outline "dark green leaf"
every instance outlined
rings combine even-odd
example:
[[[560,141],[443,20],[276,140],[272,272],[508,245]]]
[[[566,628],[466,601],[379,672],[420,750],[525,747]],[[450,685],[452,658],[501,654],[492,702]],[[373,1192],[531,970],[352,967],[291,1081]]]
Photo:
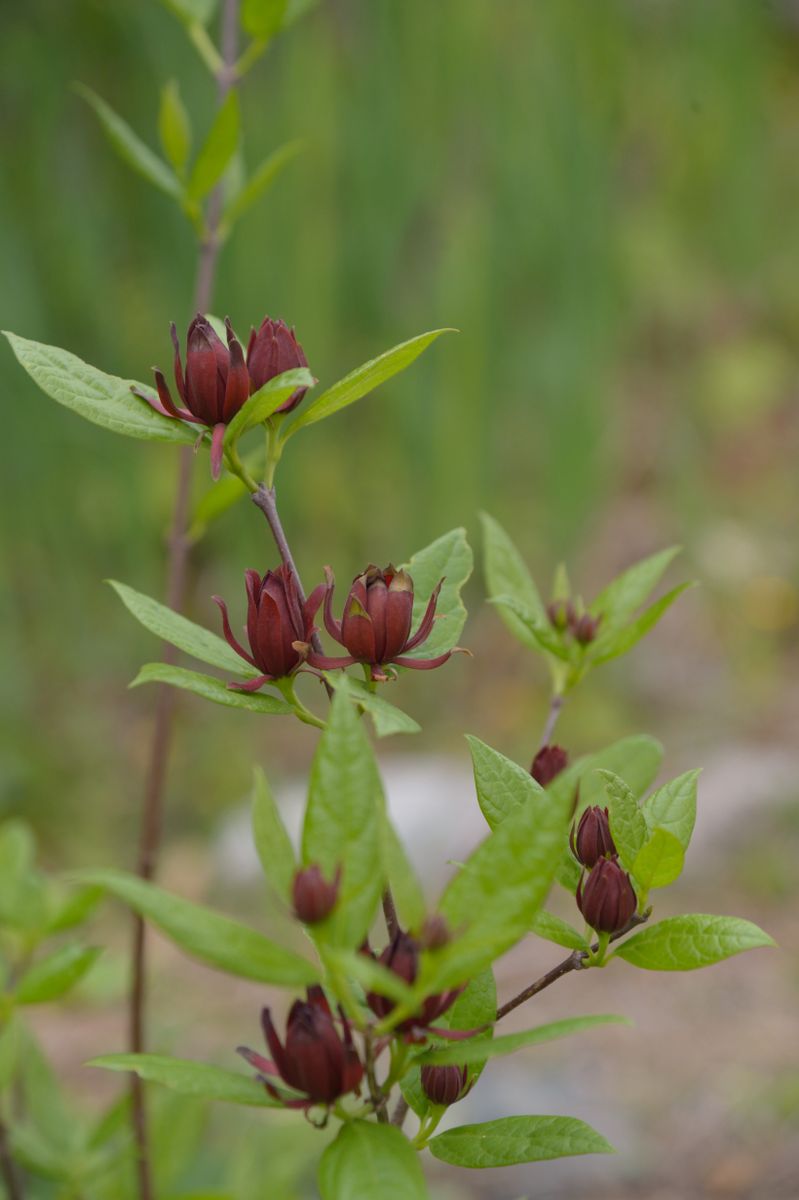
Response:
[[[223,233],[227,233],[246,211],[269,190],[286,165],[298,155],[305,144],[298,140],[282,145],[262,162],[239,192],[226,206],[223,217]]]
[[[400,1131],[393,1126],[358,1120],[344,1125],[323,1154],[319,1165],[318,1184],[322,1200],[428,1200],[429,1195],[417,1154]]]
[[[254,790],[252,812],[253,835],[257,852],[266,877],[284,902],[290,903],[293,879],[296,869],[296,860],[294,850],[269,784],[263,771],[257,766],[254,771]]]
[[[620,957],[634,965],[649,970],[680,971],[691,970],[714,964],[733,955],[752,948],[775,945],[772,938],[751,922],[739,918],[700,914],[691,914],[666,919],[639,931],[623,942],[615,951],[615,957]]]
[[[457,528],[440,537],[422,550],[417,552],[403,568],[409,572],[414,582],[413,631],[419,626],[433,591],[440,581],[444,580],[436,608],[436,618],[430,636],[409,657],[430,659],[456,647],[467,616],[460,592],[472,573],[473,555],[463,528]]]
[[[154,186],[172,197],[179,198],[182,192],[180,181],[170,167],[143,142],[123,119],[100,97],[87,87],[78,83],[74,88],[93,108],[110,143],[125,163]]]
[[[161,144],[167,158],[179,176],[183,176],[191,152],[191,125],[189,116],[181,98],[179,86],[176,80],[171,80],[162,88],[158,122]]]
[[[234,87],[229,93],[217,112],[206,139],[199,152],[191,172],[187,188],[187,196],[194,202],[199,201],[212,190],[228,166],[238,146],[240,127],[239,105],[237,92]]]
[[[429,1148],[434,1157],[457,1166],[475,1168],[496,1167],[592,1153],[612,1153],[613,1149],[604,1137],[580,1120],[569,1117],[535,1116],[518,1116],[499,1119],[481,1124],[460,1126],[438,1135],[430,1141]]]
[[[650,830],[661,828],[673,834],[681,844],[684,850],[688,848],[696,819],[697,787],[700,770],[692,770],[670,781],[649,795],[643,802],[641,807],[645,819]]]
[[[626,1018],[611,1014],[562,1019],[533,1029],[492,1038],[488,1040],[476,1038],[428,1050],[420,1060],[423,1064],[449,1065],[468,1065],[483,1062],[490,1058],[511,1054],[520,1049],[549,1042],[597,1026],[611,1024],[630,1024]]]
[[[271,379],[249,398],[227,426],[224,437],[225,448],[234,446],[238,440],[248,429],[264,422],[299,388],[309,388],[314,386],[315,379],[305,367],[287,371]]]
[[[28,969],[17,984],[15,995],[16,1002],[22,1006],[48,1002],[63,996],[87,973],[101,952],[99,948],[90,948],[77,945],[69,945],[60,948]]]
[[[541,627],[547,623],[546,613],[538,590],[521,556],[505,530],[488,513],[480,513],[483,528],[484,568],[487,592],[490,599],[505,596],[511,597],[526,610]],[[524,622],[507,606],[501,605],[499,609],[500,615],[511,633],[530,648],[538,649],[540,645],[538,639]]]
[[[262,1084],[241,1074],[207,1064],[152,1054],[111,1054],[89,1060],[88,1066],[123,1072],[133,1072],[144,1080],[160,1084],[182,1095],[257,1107],[279,1107],[279,1102],[271,1098]]]
[[[472,758],[476,791],[479,805],[490,828],[494,829],[514,810],[534,795],[544,790],[532,777],[529,772],[488,745],[472,735],[466,735]]]
[[[211,676],[163,663],[145,664],[129,686],[134,687],[147,683],[163,683],[188,691],[219,705],[270,715],[291,715],[293,708],[281,698],[260,692],[254,693],[242,692],[230,689],[225,682]]]

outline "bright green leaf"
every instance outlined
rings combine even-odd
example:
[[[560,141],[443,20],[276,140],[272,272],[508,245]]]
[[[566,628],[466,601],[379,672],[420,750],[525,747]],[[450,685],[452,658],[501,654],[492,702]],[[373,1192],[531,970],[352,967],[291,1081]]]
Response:
[[[547,622],[546,612],[538,590],[524,561],[508,535],[495,519],[486,513],[480,513],[483,528],[484,568],[487,592],[490,599],[505,596],[511,597],[524,608],[539,625],[544,626]],[[503,604],[499,609],[500,615],[511,633],[519,640],[533,649],[538,649],[540,644],[525,622]]]
[[[176,80],[169,80],[162,89],[158,121],[160,141],[167,158],[179,176],[183,177],[191,149],[191,125],[189,115],[181,98],[179,86]]]
[[[642,812],[650,830],[661,828],[673,834],[681,844],[683,849],[687,849],[692,835],[696,817],[698,770],[691,770],[668,782],[649,795],[642,803]]]
[[[531,797],[544,791],[526,770],[474,736],[466,735],[471,754],[478,802],[489,827],[494,829],[513,811]]]
[[[463,1167],[478,1168],[504,1166],[593,1153],[614,1153],[606,1139],[577,1118],[544,1116],[515,1116],[483,1123],[456,1127],[434,1137],[429,1144],[430,1153],[442,1161]]]
[[[638,853],[633,863],[632,872],[635,879],[647,892],[654,888],[662,888],[672,884],[679,876],[684,866],[684,850],[679,840],[671,833],[658,827]]]
[[[287,400],[300,388],[311,388],[315,382],[314,378],[306,368],[297,368],[285,372],[269,380],[256,392],[250,396],[226,427],[224,438],[224,447],[234,446],[238,440],[248,429],[264,422]]]
[[[426,912],[425,896],[405,848],[387,814],[384,829],[385,850],[384,859],[388,866],[388,879],[402,925],[418,931],[424,919]]]
[[[428,1200],[429,1195],[418,1156],[400,1130],[391,1125],[357,1120],[342,1126],[336,1138],[324,1151],[319,1165],[318,1184],[322,1200],[407,1200]]]
[[[160,1084],[184,1096],[200,1097],[208,1100],[223,1101],[255,1107],[279,1107],[279,1102],[270,1097],[263,1085],[244,1075],[207,1064],[153,1054],[111,1054],[92,1059],[85,1065],[121,1072],[133,1072],[143,1080]]]
[[[190,692],[219,705],[269,715],[291,715],[293,708],[281,698],[260,692],[243,692],[230,689],[225,682],[211,676],[163,663],[150,663],[143,666],[129,687],[135,687],[146,683],[167,684]]]
[[[199,152],[192,169],[187,188],[187,195],[193,202],[198,202],[212,190],[228,166],[238,146],[240,127],[239,102],[236,89],[232,89],[218,109],[206,139]]]
[[[689,914],[665,919],[634,934],[619,946],[614,955],[638,967],[650,970],[679,971],[692,970],[711,965],[738,953],[758,947],[775,945],[773,939],[753,923],[739,918],[700,914]]]
[[[587,939],[569,924],[560,918],[542,909],[536,916],[531,925],[531,931],[540,937],[566,948],[576,950],[585,950],[589,949]]]
[[[72,889],[66,900],[57,905],[47,924],[46,933],[51,934],[73,928],[81,924],[91,915],[103,896],[102,888],[84,888]]]
[[[440,537],[412,557],[402,568],[410,573],[414,583],[414,598],[412,632],[416,630],[423,616],[434,588],[444,579],[436,609],[436,618],[429,638],[408,656],[414,658],[432,658],[444,653],[457,645],[466,620],[466,610],[461,597],[461,592],[473,569],[473,555],[463,528],[457,528]]]
[[[18,1018],[12,1014],[0,1027],[0,1094],[2,1094],[12,1081],[15,1075],[20,1037],[20,1026]]]
[[[498,607],[506,624],[522,642],[534,649],[544,651],[563,661],[569,661],[570,655],[561,637],[552,627],[547,620],[540,619],[532,610],[509,595],[498,595],[490,598],[489,602]],[[525,630],[526,636],[520,636],[519,629]],[[509,618],[513,618],[512,626]]]
[[[620,631],[605,638],[601,636],[589,650],[589,659],[593,666],[597,666],[626,653],[654,627],[666,611],[683,592],[694,586],[695,582],[690,581],[678,585],[654,603],[629,625]]]
[[[613,580],[596,598],[590,607],[590,612],[596,616],[601,614],[602,620],[600,638],[604,638],[627,623],[655,587],[671,562],[681,549],[675,545],[636,563]]]
[[[98,948],[83,947],[78,945],[68,945],[60,948],[32,966],[24,973],[16,988],[15,994],[16,1002],[22,1006],[48,1002],[59,998],[71,989],[90,969],[101,952]]]
[[[414,719],[376,693],[371,691],[363,680],[352,677],[341,671],[325,672],[325,680],[336,690],[345,692],[353,702],[366,711],[372,720],[376,736],[383,737],[399,733],[417,733],[421,728]]]
[[[257,766],[254,771],[254,789],[252,811],[253,836],[257,853],[267,879],[284,902],[290,903],[293,879],[296,869],[296,859],[294,849],[280,814],[276,801],[263,771]]]
[[[622,778],[607,770],[602,770],[598,773],[604,778],[608,804],[611,833],[622,863],[628,871],[632,871],[636,857],[647,839],[647,825],[635,796]]]
[[[260,41],[267,41],[280,31],[288,9],[288,0],[243,0],[241,15],[242,26],[247,33]]]
[[[218,4],[218,0],[162,0],[163,4],[186,25],[190,25],[196,22],[204,26],[207,25]]]
[[[626,1018],[611,1014],[562,1019],[528,1030],[492,1038],[488,1040],[476,1038],[432,1049],[424,1053],[420,1060],[422,1064],[443,1065],[469,1065],[513,1053],[520,1049],[545,1043],[602,1025],[630,1023]]]
[[[95,112],[110,143],[124,162],[154,186],[172,197],[180,198],[182,190],[180,181],[168,165],[146,145],[123,119],[100,97],[89,88],[81,84],[76,84],[75,89],[89,104]]]
[[[281,146],[262,162],[238,193],[227,205],[224,211],[222,222],[223,233],[227,233],[246,211],[269,190],[286,165],[300,153],[304,145],[302,141],[296,140]]]

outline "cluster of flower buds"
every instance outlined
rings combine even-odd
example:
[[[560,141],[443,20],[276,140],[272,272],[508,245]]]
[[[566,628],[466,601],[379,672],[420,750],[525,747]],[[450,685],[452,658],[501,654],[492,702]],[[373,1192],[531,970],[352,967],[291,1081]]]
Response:
[[[576,894],[577,905],[588,925],[597,932],[610,934],[618,932],[626,927],[636,911],[637,898],[629,876],[619,864],[615,845],[610,829],[608,809],[593,805],[585,810],[576,829],[572,828],[570,839],[571,849],[577,859],[589,871],[586,879],[581,875]]]
[[[318,864],[312,864],[297,871],[294,877],[292,889],[292,900],[295,914],[302,923],[309,925],[316,924],[324,920],[332,911],[337,901],[342,872],[340,866],[336,871],[332,880],[328,882],[324,878]]]
[[[175,404],[162,370],[154,368],[158,398],[136,391],[165,417],[205,426],[212,431],[211,454],[212,475],[216,479],[220,474],[225,428],[250,396],[271,379],[289,370],[307,366],[306,357],[293,331],[282,321],[265,317],[258,331],[252,330],[246,356],[229,320],[225,321],[227,346],[218,336],[209,321],[198,313],[189,326],[186,345],[186,366],[184,371],[176,326],[170,325],[174,352],[174,377],[182,408]],[[290,412],[300,403],[307,389],[299,388],[276,411]]]
[[[308,1109],[312,1105],[330,1105],[343,1095],[358,1090],[365,1071],[353,1042],[351,1029],[343,1013],[339,1009],[340,1034],[321,986],[308,987],[306,1001],[295,1000],[289,1014],[284,1045],[279,1039],[268,1008],[262,1011],[262,1024],[265,1037],[273,1062],[245,1047],[239,1047],[239,1053],[257,1070],[259,1079],[273,1098],[281,1101],[286,1108]],[[275,1080],[281,1080],[292,1089],[303,1094],[297,1098],[281,1095]]]
[[[568,765],[568,753],[561,747],[554,744],[542,746],[534,758],[530,770],[533,779],[543,787],[547,787]]]
[[[425,1040],[429,1034],[455,1039],[472,1035],[475,1031],[451,1031],[436,1027],[432,1024],[453,1004],[464,988],[460,987],[425,998],[418,1012],[400,1023],[396,1028],[408,1042],[420,1042]],[[398,929],[377,959],[380,964],[390,970],[410,986],[416,981],[419,968],[419,959],[422,943],[408,932]],[[378,1018],[383,1020],[395,1009],[395,1001],[371,991],[367,996],[367,1003]],[[436,937],[436,945],[442,945],[440,928]],[[368,945],[363,950],[371,955]]]
[[[547,614],[551,625],[559,632],[564,633],[568,631],[577,642],[582,645],[587,645],[595,639],[602,619],[601,615],[593,617],[588,612],[578,613],[571,600],[558,599],[551,602],[547,607]]]
[[[436,1066],[427,1065],[421,1068],[421,1083],[423,1091],[432,1104],[439,1106],[450,1106],[464,1097],[473,1085],[474,1080],[470,1078],[468,1068],[454,1065]]]

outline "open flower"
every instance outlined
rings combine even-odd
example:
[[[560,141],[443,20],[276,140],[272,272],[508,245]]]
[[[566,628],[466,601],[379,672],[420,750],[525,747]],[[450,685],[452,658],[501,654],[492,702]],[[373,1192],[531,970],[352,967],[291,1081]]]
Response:
[[[330,636],[348,651],[348,656],[332,657],[311,653],[307,657],[310,664],[323,670],[347,667],[357,662],[370,667],[372,680],[385,681],[388,677],[384,668],[390,665],[426,670],[441,666],[456,650],[428,659],[406,657],[412,650],[424,643],[432,630],[442,579],[434,590],[416,633],[411,636],[411,629],[414,595],[413,580],[409,574],[390,565],[382,570],[370,564],[364,572],[355,578],[345,601],[342,620],[338,621],[333,617],[332,604],[335,581],[331,568],[325,568],[327,581],[324,612],[325,626]]]
[[[340,1010],[339,1015],[342,1032],[338,1032],[330,1007],[321,987],[316,986],[307,988],[307,1001],[294,1001],[289,1014],[284,1045],[279,1039],[267,1007],[262,1012],[263,1031],[273,1062],[243,1046],[237,1050],[258,1072],[258,1076],[271,1096],[279,1100],[288,1108],[307,1108],[315,1104],[330,1105],[341,1096],[359,1089],[364,1070],[353,1041],[350,1025]],[[296,1098],[283,1097],[275,1085],[278,1078],[303,1096]]]
[[[250,652],[244,649],[231,631],[226,602],[218,596],[212,597],[222,612],[224,638],[239,656],[262,673],[247,683],[229,683],[231,689],[250,692],[258,690],[263,684],[292,674],[303,661],[304,651],[296,646],[305,647],[314,633],[313,619],[324,594],[324,585],[319,585],[303,604],[294,572],[284,563],[275,570],[266,572],[263,577],[253,569],[245,571],[248,606],[246,626]]]

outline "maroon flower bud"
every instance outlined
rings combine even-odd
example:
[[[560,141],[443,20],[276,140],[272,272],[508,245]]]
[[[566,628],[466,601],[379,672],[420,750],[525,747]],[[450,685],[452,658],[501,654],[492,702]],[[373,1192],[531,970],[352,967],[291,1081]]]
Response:
[[[599,860],[608,857],[615,857],[617,853],[610,829],[608,808],[603,809],[598,806],[592,806],[585,810],[579,822],[576,833],[573,825],[570,835],[570,846],[575,857],[583,865],[592,869]]]
[[[557,745],[552,744],[543,746],[536,754],[531,767],[531,774],[534,780],[544,787],[548,786],[556,776],[560,774],[568,764],[568,754],[564,749]]]
[[[384,949],[377,961],[392,971],[410,986],[416,981],[419,967],[420,942],[403,930],[397,930],[388,946]],[[423,1040],[432,1027],[432,1023],[450,1007],[464,988],[460,987],[446,992],[427,997],[416,1014],[399,1024],[397,1028],[411,1041]],[[367,1001],[373,1012],[382,1020],[395,1008],[395,1001],[371,991],[367,996]],[[445,1030],[436,1029],[436,1033],[442,1036],[467,1036],[462,1034],[451,1035]]]
[[[284,1046],[274,1028],[269,1008],[263,1009],[262,1022],[265,1038],[274,1062],[243,1046],[238,1051],[259,1073],[259,1078],[272,1096],[282,1101],[287,1108],[307,1108],[313,1104],[331,1104],[342,1095],[358,1090],[364,1071],[353,1042],[351,1029],[342,1011],[338,1012],[343,1034],[338,1032],[329,1006],[321,987],[308,988],[306,1001],[296,1000],[289,1013]],[[303,1099],[285,1099],[274,1085],[275,1076],[289,1086],[305,1095]]]
[[[421,1067],[421,1082],[423,1091],[431,1103],[440,1106],[449,1106],[461,1099],[469,1091],[470,1083],[467,1068],[453,1065],[443,1066],[428,1066]]]
[[[286,371],[307,366],[307,359],[293,329],[289,328],[283,320],[274,320],[266,316],[258,331],[252,329],[247,352],[247,367],[249,375],[250,392],[254,393],[272,379]],[[276,412],[291,412],[302,400],[308,388],[299,388],[278,408]]]
[[[604,858],[599,860],[589,873],[584,885],[582,877],[577,889],[576,900],[579,909],[589,926],[598,932],[615,933],[625,928],[636,911],[637,899],[630,879],[615,859]]]
[[[432,950],[439,949],[448,944],[451,939],[449,926],[445,918],[439,914],[432,914],[425,917],[420,931],[419,940],[420,946],[424,949]]]
[[[342,874],[340,866],[336,871],[334,878],[330,883],[325,880],[318,865],[312,864],[297,871],[293,881],[292,895],[295,914],[305,924],[315,924],[322,921],[329,915],[336,903]]]
[[[547,615],[551,625],[559,632],[563,632],[570,627],[574,620],[576,619],[574,609],[570,600],[558,599],[550,602],[546,608]]]
[[[578,618],[574,617],[570,622],[570,629],[576,641],[582,645],[590,644],[595,638],[602,619],[601,615],[593,618],[587,612]]]
[[[229,687],[242,691],[257,691],[263,684],[292,674],[303,661],[314,629],[313,620],[322,599],[325,587],[320,584],[302,605],[300,599],[296,576],[285,563],[275,570],[267,572],[262,578],[256,570],[245,571],[248,600],[247,630],[250,652],[246,651],[232,633],[226,604],[219,596],[212,597],[222,612],[224,637],[236,653],[263,674],[245,684],[231,683]]]
[[[311,654],[308,660],[311,665],[324,670],[350,666],[356,662],[370,666],[373,680],[386,681],[385,667],[390,664],[425,670],[440,666],[456,651],[450,651],[431,659],[409,658],[407,654],[426,640],[432,629],[438,597],[443,580],[435,588],[415,635],[411,636],[411,629],[414,594],[413,582],[409,574],[390,565],[382,571],[371,564],[363,573],[355,578],[345,602],[342,622],[334,620],[332,609],[332,600],[335,583],[331,568],[326,568],[327,583],[324,613],[325,625],[330,636],[348,651],[347,657],[333,657]]]

